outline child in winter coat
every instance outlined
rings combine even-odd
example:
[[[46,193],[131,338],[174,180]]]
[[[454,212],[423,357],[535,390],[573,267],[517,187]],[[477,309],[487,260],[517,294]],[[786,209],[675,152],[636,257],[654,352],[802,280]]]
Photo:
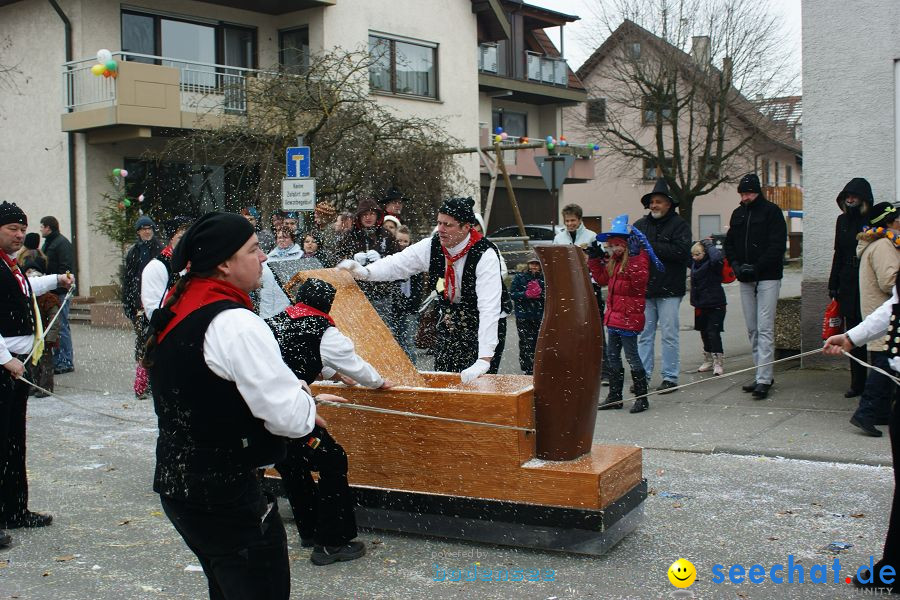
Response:
[[[598,234],[597,242],[606,242],[609,258],[592,258],[588,261],[592,276],[599,285],[608,285],[608,290],[604,320],[608,336],[607,355],[609,367],[609,393],[598,410],[622,409],[624,377],[621,355],[623,348],[630,367],[636,399],[629,412],[636,413],[649,409],[649,403],[646,397],[648,380],[637,350],[637,338],[645,326],[645,296],[649,275],[649,259],[662,271],[661,264],[643,234],[627,224],[627,214],[614,218],[610,231]]]
[[[544,279],[539,259],[534,254],[529,257],[526,271],[517,273],[511,282],[510,291],[515,307],[516,324],[519,337],[519,355],[520,367],[525,374],[533,376],[533,367],[536,343],[542,320],[544,309]]]
[[[722,271],[724,256],[710,239],[693,244],[692,251],[690,302],[695,308],[695,322],[694,329],[700,332],[703,346],[704,359],[697,372],[713,371],[716,376],[724,374],[724,355],[721,334],[724,328],[727,301],[722,284]]]

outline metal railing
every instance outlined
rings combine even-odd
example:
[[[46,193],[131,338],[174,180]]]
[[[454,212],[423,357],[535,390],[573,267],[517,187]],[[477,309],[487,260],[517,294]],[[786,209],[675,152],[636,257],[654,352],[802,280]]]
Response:
[[[112,55],[117,61],[150,63],[180,69],[181,108],[189,112],[201,112],[219,109],[231,114],[245,114],[247,106],[246,86],[248,78],[260,76],[266,72],[253,69],[216,64],[178,60],[172,58],[128,52],[116,52]],[[97,77],[91,73],[91,67],[98,62],[94,58],[63,63],[63,100],[65,109],[70,112],[116,104],[116,87],[114,78]]]
[[[541,82],[555,85],[566,86],[568,82],[567,62],[563,59],[544,56],[530,51],[526,51],[526,68],[528,79]]]

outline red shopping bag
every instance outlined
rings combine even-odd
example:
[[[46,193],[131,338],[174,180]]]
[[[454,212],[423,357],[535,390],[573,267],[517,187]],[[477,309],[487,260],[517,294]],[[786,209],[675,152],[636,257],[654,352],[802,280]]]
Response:
[[[722,284],[727,284],[733,282],[737,279],[735,273],[727,259],[723,257],[723,263],[721,272],[722,280]]]
[[[840,307],[837,300],[833,299],[827,307],[824,314],[822,333],[822,339],[824,340],[832,336],[843,333],[843,328],[842,326],[843,320],[840,313]]]

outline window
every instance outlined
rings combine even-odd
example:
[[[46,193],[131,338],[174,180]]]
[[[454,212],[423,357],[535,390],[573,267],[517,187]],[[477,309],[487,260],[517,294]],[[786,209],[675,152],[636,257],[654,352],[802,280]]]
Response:
[[[606,98],[600,98],[598,99],[589,99],[587,102],[586,124],[589,125],[606,123]]]
[[[279,32],[279,61],[286,71],[290,73],[303,73],[309,68],[309,31],[307,27]]]
[[[792,181],[792,166],[788,165],[785,165],[785,182],[787,186],[791,186],[793,182]]]
[[[657,119],[658,113],[664,121],[671,120],[672,116],[671,104],[668,99],[661,99],[644,96],[642,104],[643,108],[642,112],[644,124],[655,124]]]
[[[721,215],[715,214],[713,215],[699,215],[698,221],[699,239],[705,239],[713,235],[721,233]]]
[[[639,60],[641,57],[641,46],[640,42],[631,42],[626,45],[626,52],[629,59],[635,60]]]
[[[256,30],[214,21],[202,22],[151,14],[123,11],[121,15],[122,21],[122,51],[161,57],[167,60],[136,57],[128,58],[135,61],[176,67],[182,69],[182,82],[211,87],[216,84],[216,68],[208,65],[216,64],[244,68],[254,68],[256,60]]]
[[[762,175],[761,179],[762,181],[762,185],[769,185],[769,160],[761,160],[761,169]]]
[[[504,132],[509,136],[518,137],[523,137],[527,136],[527,113],[508,111],[501,109],[496,109],[492,111],[492,133],[498,127],[502,127]]]
[[[643,180],[655,180],[663,175],[662,171],[658,168],[658,161],[654,159],[653,160],[645,158],[643,162]],[[664,168],[670,172],[674,170],[675,163],[673,158],[668,158],[664,160]]]
[[[777,186],[779,185],[779,175],[780,167],[779,162],[776,161],[774,164],[774,185]]]
[[[369,49],[374,61],[370,68],[370,87],[374,90],[390,93],[437,98],[436,79],[436,45],[424,43],[415,43],[396,39],[369,35]]]

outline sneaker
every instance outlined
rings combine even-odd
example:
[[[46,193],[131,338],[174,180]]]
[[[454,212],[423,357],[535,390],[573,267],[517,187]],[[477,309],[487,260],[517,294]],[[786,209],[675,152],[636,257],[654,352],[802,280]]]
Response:
[[[663,380],[662,384],[656,390],[661,394],[669,394],[678,391],[671,388],[678,388],[678,383],[667,380]]]
[[[12,540],[11,536],[4,531],[0,530],[0,548],[7,547],[11,544]]]
[[[720,376],[724,374],[724,355],[720,353],[713,353],[713,372],[714,376]]]
[[[704,359],[701,365],[698,367],[697,372],[710,372],[713,368],[713,355],[708,352],[704,352]]]
[[[27,510],[19,516],[0,522],[0,529],[31,528],[43,527],[51,524],[52,520],[52,516],[47,514],[43,514]]]
[[[59,375],[74,372],[74,366],[69,366],[67,367],[60,367],[54,368],[54,374]]]
[[[342,561],[350,561],[362,557],[365,553],[365,545],[361,542],[356,541],[340,546],[333,547],[329,546],[316,546],[311,555],[310,559],[313,564],[320,566]]]

